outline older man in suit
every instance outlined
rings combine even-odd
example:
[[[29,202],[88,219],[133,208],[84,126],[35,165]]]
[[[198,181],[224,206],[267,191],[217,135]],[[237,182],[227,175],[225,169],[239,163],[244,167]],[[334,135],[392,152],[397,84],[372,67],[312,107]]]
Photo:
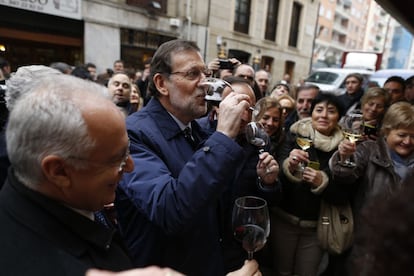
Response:
[[[114,228],[109,225],[101,225],[95,218],[95,212],[101,210],[104,205],[114,201],[117,184],[124,172],[133,171],[134,165],[129,156],[128,141],[123,114],[107,97],[106,89],[99,85],[66,75],[53,75],[46,77],[30,92],[18,99],[10,115],[6,131],[7,149],[11,164],[7,180],[0,193],[0,264],[3,275],[84,275],[87,269],[92,267],[114,271],[132,268],[128,254]]]

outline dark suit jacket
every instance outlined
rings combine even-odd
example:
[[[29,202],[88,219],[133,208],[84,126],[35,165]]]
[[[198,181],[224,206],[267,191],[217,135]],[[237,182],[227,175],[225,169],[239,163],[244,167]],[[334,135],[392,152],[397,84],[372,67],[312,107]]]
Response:
[[[219,132],[215,132],[207,139],[203,141],[206,136],[197,123],[192,122],[193,135],[201,138],[198,150],[194,150],[186,140],[178,125],[161,104],[157,98],[152,98],[144,108],[128,117],[126,121],[130,142],[131,157],[137,165],[134,172],[124,174],[117,191],[116,207],[121,231],[130,249],[134,263],[138,266],[158,265],[170,267],[188,275],[207,276],[224,275],[219,228],[219,218],[217,213],[218,201],[224,191],[233,181],[238,163],[243,156],[242,148],[232,139]]]
[[[1,275],[84,275],[86,270],[91,267],[117,271],[127,269],[132,267],[129,257],[118,237],[115,229],[108,229],[101,225],[49,198],[28,188],[18,181],[11,169],[8,175],[8,179],[0,193],[0,259]]]

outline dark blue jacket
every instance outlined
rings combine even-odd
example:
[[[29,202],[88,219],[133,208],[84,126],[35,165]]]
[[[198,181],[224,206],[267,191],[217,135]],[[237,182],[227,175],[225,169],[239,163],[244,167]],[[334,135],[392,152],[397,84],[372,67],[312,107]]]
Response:
[[[217,126],[217,120],[211,119],[211,112],[207,114],[207,115],[200,118],[196,120],[196,121],[205,132],[209,135],[213,134],[216,130]]]
[[[1,275],[7,276],[22,275],[51,275],[84,276],[87,269],[92,268],[114,271],[127,270],[133,267],[125,247],[119,235],[115,229],[108,229],[58,202],[39,193],[27,187],[17,180],[11,168],[6,182],[0,193],[0,259]]]
[[[153,98],[144,109],[127,117],[127,128],[131,144],[130,149],[135,165],[134,172],[125,174],[119,186],[116,201],[120,227],[132,254],[136,266],[158,265],[171,267],[188,275],[224,275],[223,258],[220,243],[218,203],[223,192],[235,177],[238,162],[243,156],[242,148],[233,140],[219,132],[214,133],[200,144],[198,150],[194,151],[184,137],[178,125],[160,103],[158,99]],[[196,122],[192,122],[192,127],[201,140],[208,137],[201,130]]]

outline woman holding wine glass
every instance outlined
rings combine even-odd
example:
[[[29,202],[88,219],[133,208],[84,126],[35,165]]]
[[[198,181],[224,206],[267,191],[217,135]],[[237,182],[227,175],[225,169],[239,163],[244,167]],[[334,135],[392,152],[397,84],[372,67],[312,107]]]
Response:
[[[351,201],[354,216],[356,219],[355,231],[358,231],[358,224],[361,210],[374,198],[381,198],[386,201],[394,193],[402,188],[404,182],[409,183],[408,176],[414,172],[414,106],[406,102],[399,102],[391,105],[385,114],[378,139],[365,141],[357,145],[344,140],[339,144],[338,151],[331,157],[330,166],[335,182],[328,186],[325,192],[326,196],[335,195],[342,195]],[[343,167],[339,161],[341,157],[351,155],[352,153],[355,157],[356,161],[356,167]],[[337,263],[336,271],[343,271],[344,264],[347,260],[343,258],[342,263]],[[358,258],[358,253],[351,250],[346,255],[350,254],[351,258]]]
[[[353,113],[357,111],[361,112],[363,116],[364,126],[362,140],[376,140],[379,135],[379,131],[381,127],[382,120],[385,113],[390,104],[390,95],[385,89],[378,87],[372,87],[367,90],[362,97],[360,102],[356,104],[351,108],[347,111],[347,115]],[[344,117],[341,117],[340,124],[344,119]]]
[[[361,109],[363,117],[364,123],[364,127],[363,140],[376,140],[379,134],[379,131],[381,127],[383,117],[389,105],[390,101],[390,96],[388,92],[384,89],[379,87],[374,87],[367,90],[361,100]]]
[[[269,137],[270,141],[269,148],[269,153],[273,155],[277,159],[279,155],[281,147],[283,143],[285,136],[283,128],[284,124],[284,120],[282,107],[277,99],[268,96],[261,99],[257,102],[255,106],[255,110],[253,113],[253,121],[261,124]]]
[[[342,107],[336,96],[320,93],[312,102],[311,109],[311,117],[300,120],[291,126],[282,150],[282,158],[284,158],[281,177],[282,189],[282,199],[280,204],[272,208],[271,212],[275,214],[277,219],[271,220],[271,244],[274,251],[273,255],[278,275],[316,275],[323,253],[319,245],[316,229],[320,207],[320,203],[324,190],[332,181],[330,174],[328,162],[343,137],[342,132],[337,124],[343,112]]]

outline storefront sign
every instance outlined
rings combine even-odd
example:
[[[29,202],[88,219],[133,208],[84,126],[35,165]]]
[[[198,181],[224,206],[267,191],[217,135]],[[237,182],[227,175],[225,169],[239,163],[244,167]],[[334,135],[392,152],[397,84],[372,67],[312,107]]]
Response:
[[[0,5],[2,5],[31,11],[36,12],[49,14],[62,17],[66,17],[76,19],[81,19],[81,4],[82,0],[0,0]]]

